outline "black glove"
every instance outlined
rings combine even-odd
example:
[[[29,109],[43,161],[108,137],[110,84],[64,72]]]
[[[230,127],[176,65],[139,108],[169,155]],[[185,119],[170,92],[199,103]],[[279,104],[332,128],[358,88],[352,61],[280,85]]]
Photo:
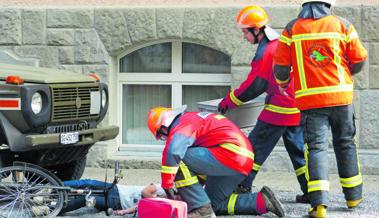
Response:
[[[226,103],[225,99],[223,99],[218,105],[218,112],[223,115],[227,112],[229,107],[228,106]]]
[[[175,199],[176,191],[172,188],[168,188],[170,189],[164,189],[164,190],[166,194],[168,199],[176,200]]]

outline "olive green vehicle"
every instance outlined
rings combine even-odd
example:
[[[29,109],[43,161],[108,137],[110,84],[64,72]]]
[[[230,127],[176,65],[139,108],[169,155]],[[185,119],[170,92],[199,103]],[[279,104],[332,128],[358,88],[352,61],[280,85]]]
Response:
[[[108,89],[106,84],[100,83],[98,79],[89,76],[62,70],[15,65],[0,64],[0,167],[11,165],[13,161],[23,161],[39,165],[52,171],[63,180],[80,178],[84,170],[87,152],[94,143],[115,138],[119,130],[117,126],[98,126],[105,116],[108,108]]]

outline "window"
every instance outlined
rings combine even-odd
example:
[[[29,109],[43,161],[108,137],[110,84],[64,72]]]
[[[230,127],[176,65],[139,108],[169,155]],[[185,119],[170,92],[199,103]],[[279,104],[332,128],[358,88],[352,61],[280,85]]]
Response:
[[[186,103],[189,110],[197,110],[197,102],[224,97],[230,89],[231,79],[231,61],[230,57],[221,52],[202,45],[178,41],[171,41],[155,44],[145,45],[127,53],[120,57],[119,62],[119,73],[117,77],[119,84],[120,102],[117,104],[120,111],[119,125],[121,128],[121,149],[133,148],[138,149],[149,147],[148,151],[161,150],[164,143],[156,141],[153,136],[149,131],[146,124],[147,113],[150,108],[158,106],[171,107],[177,107]]]

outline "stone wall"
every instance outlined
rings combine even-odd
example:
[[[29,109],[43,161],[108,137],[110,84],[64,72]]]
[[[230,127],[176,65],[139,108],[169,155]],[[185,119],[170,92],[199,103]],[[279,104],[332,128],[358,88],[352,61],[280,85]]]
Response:
[[[184,40],[202,44],[219,50],[231,56],[232,62],[232,74],[234,87],[244,79],[249,71],[249,64],[255,49],[243,39],[241,33],[235,24],[235,16],[239,8],[222,7],[201,8],[98,8],[48,8],[42,9],[20,8],[6,8],[0,9],[0,48],[10,51],[24,58],[39,59],[39,66],[67,69],[80,73],[96,72],[102,77],[103,81],[109,81],[109,75],[116,72],[110,72],[110,62],[121,53],[134,47],[159,40],[176,39]],[[361,149],[379,149],[379,12],[379,6],[335,7],[335,14],[348,18],[355,26],[370,55],[369,63],[361,73],[355,77],[356,82],[355,101],[357,124],[357,141]],[[291,20],[296,17],[300,7],[294,6],[284,7],[265,7],[271,18],[271,26],[280,31]]]

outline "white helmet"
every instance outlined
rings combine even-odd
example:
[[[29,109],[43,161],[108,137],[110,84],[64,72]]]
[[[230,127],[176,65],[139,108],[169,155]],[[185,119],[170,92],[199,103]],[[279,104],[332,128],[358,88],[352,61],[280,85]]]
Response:
[[[306,3],[313,2],[322,2],[332,5],[332,6],[336,4],[336,0],[303,0],[302,3],[302,5]]]

